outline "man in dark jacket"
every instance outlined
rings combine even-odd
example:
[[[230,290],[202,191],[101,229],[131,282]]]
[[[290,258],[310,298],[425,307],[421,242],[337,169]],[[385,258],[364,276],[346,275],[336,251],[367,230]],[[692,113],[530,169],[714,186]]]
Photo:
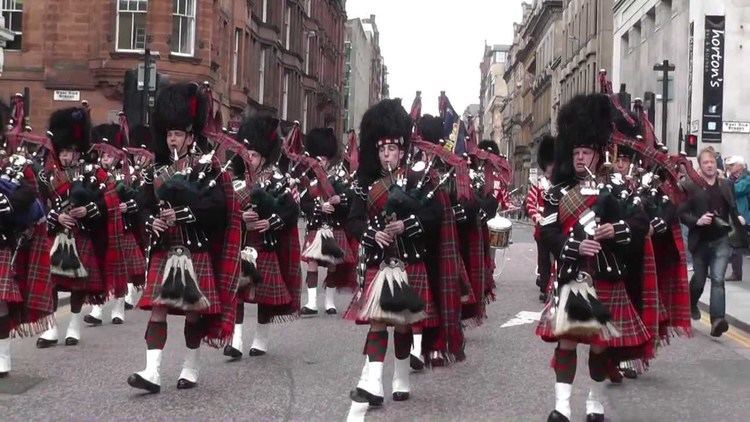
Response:
[[[689,198],[680,208],[679,213],[681,221],[689,228],[688,247],[693,256],[694,273],[690,282],[691,298],[691,312],[693,319],[701,319],[697,306],[704,289],[706,278],[711,277],[710,315],[711,319],[711,336],[718,337],[728,330],[728,324],[725,319],[725,297],[724,280],[726,269],[733,247],[741,247],[748,242],[739,220],[733,188],[730,182],[718,177],[716,158],[712,149],[703,149],[698,157],[700,174],[702,179],[698,184],[691,182],[686,183],[684,187]]]

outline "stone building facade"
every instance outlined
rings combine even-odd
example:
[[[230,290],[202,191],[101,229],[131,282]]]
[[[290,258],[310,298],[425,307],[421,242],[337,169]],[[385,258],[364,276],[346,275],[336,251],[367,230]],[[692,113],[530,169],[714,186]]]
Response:
[[[212,84],[214,106],[225,126],[237,125],[243,112],[267,111],[289,120],[299,120],[305,128],[324,125],[341,129],[341,100],[345,11],[344,0],[103,0],[92,2],[75,2],[68,0],[39,0],[21,3],[14,20],[15,30],[22,35],[6,53],[5,71],[0,79],[0,94],[6,97],[26,87],[30,88],[31,126],[43,126],[52,111],[75,103],[60,100],[86,100],[91,104],[94,123],[111,120],[122,107],[124,96],[124,73],[142,63],[144,49],[149,47],[158,72],[167,76],[170,81],[208,81]]]

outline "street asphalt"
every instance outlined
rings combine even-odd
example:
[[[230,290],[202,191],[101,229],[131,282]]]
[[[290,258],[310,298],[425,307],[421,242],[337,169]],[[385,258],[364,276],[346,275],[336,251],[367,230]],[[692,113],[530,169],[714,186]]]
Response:
[[[356,383],[363,365],[362,349],[366,330],[336,317],[320,316],[271,327],[268,355],[228,362],[220,350],[203,347],[202,367],[198,385],[194,390],[177,390],[175,386],[180,371],[184,350],[182,318],[170,317],[169,334],[162,365],[162,393],[146,396],[126,385],[128,374],[143,369],[145,361],[144,331],[148,314],[141,311],[128,311],[124,326],[83,327],[80,345],[73,347],[60,345],[46,350],[36,350],[33,338],[12,340],[13,371],[8,379],[0,379],[0,421],[51,420],[62,421],[159,420],[344,421],[350,406],[349,391]],[[514,242],[502,258],[506,264],[498,282],[497,301],[488,306],[489,317],[482,326],[467,331],[467,361],[412,375],[411,400],[395,403],[389,398],[393,355],[391,347],[387,356],[384,375],[386,398],[383,408],[368,412],[367,421],[544,421],[554,404],[553,390],[554,374],[549,365],[554,345],[542,343],[534,334],[535,322],[522,318],[511,321],[520,312],[539,312],[541,308],[534,283],[535,249],[528,225],[514,225]],[[709,338],[706,318],[694,324],[693,339],[676,339],[662,350],[646,375],[606,389],[605,409],[609,421],[747,421],[750,415],[750,336],[735,329],[719,339]],[[585,396],[590,383],[586,362],[587,350],[581,347],[573,400],[573,421],[585,420]],[[246,309],[245,348],[251,343],[255,320],[255,306]],[[62,335],[70,317],[67,306],[58,312]],[[351,295],[339,295],[336,300],[340,311],[346,308]]]

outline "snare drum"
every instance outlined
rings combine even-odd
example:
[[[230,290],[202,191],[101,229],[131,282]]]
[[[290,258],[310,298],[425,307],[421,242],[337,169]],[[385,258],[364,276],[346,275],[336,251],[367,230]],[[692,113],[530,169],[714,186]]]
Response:
[[[508,219],[497,215],[487,222],[489,233],[489,244],[491,248],[499,249],[508,248],[510,241],[512,226],[512,222]]]

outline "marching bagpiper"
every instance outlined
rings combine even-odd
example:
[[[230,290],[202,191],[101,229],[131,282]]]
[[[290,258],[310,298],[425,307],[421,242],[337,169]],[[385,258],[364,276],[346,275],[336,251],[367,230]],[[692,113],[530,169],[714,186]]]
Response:
[[[0,120],[2,135],[0,142],[0,235],[0,378],[7,377],[11,369],[10,337],[34,335],[48,328],[52,324],[53,300],[53,290],[49,278],[49,243],[46,235],[45,212],[43,205],[39,199],[38,182],[34,167],[38,165],[22,138],[23,117],[15,115],[9,126],[12,136],[7,135],[5,129],[8,116],[6,106],[0,102]],[[15,112],[19,112],[19,96],[15,96]]]
[[[135,169],[131,167],[126,150],[128,141],[125,128],[117,124],[103,124],[92,128],[93,151],[97,152],[98,165],[107,172],[109,181],[114,184],[120,201],[120,210],[122,214],[123,231],[122,244],[122,255],[126,270],[127,278],[127,284],[116,291],[111,316],[112,324],[122,324],[125,318],[126,298],[136,287],[142,288],[145,281],[145,261],[142,248],[137,241],[137,233],[140,228],[138,197]],[[84,321],[93,325],[102,325],[102,305],[94,305],[90,313],[84,317]]]
[[[652,336],[641,320],[629,299],[623,283],[624,266],[619,251],[631,242],[633,231],[647,232],[647,218],[622,219],[614,197],[595,176],[604,161],[605,150],[612,131],[612,114],[609,99],[601,94],[577,95],[561,108],[558,118],[558,138],[555,145],[555,164],[553,186],[545,197],[544,223],[541,229],[541,240],[558,259],[558,267],[554,292],[544,309],[536,333],[545,341],[557,343],[553,363],[556,376],[554,409],[548,417],[548,421],[569,421],[571,417],[570,399],[576,370],[576,347],[579,342],[591,345],[588,362],[590,375],[595,385],[589,392],[586,407],[587,421],[604,421],[601,387],[608,374],[609,357],[605,350],[610,347],[638,347],[650,341]]]
[[[71,319],[65,335],[65,345],[77,345],[80,339],[80,331],[82,320],[81,309],[84,303],[101,304],[110,297],[119,293],[126,284],[126,277],[122,261],[121,249],[122,229],[119,199],[105,171],[87,162],[82,157],[89,152],[91,127],[88,110],[79,106],[55,111],[50,117],[48,127],[54,149],[53,157],[47,160],[42,174],[43,196],[51,205],[47,217],[48,227],[51,241],[50,262],[51,279],[57,291],[70,291]],[[37,348],[46,348],[58,343],[57,326],[43,332],[37,342]]]
[[[411,326],[426,318],[436,319],[424,258],[425,254],[424,235],[438,229],[441,217],[441,209],[426,186],[417,188],[416,182],[422,176],[403,166],[413,122],[400,103],[400,99],[384,100],[373,106],[364,114],[360,128],[359,185],[368,191],[366,197],[357,195],[353,198],[347,227],[350,232],[360,238],[363,269],[363,285],[354,298],[344,317],[357,323],[370,325],[364,349],[366,363],[357,386],[350,394],[353,402],[381,406],[384,398],[382,378],[384,360],[388,342],[387,326],[394,326],[395,370],[393,380],[393,400],[400,401],[408,399],[410,392],[409,374],[410,368]]]
[[[307,302],[301,309],[301,316],[309,316],[318,314],[317,304],[318,268],[322,265],[328,267],[325,282],[325,313],[332,316],[337,313],[334,299],[337,288],[352,288],[356,283],[356,279],[346,279],[350,273],[347,268],[355,263],[355,254],[350,248],[344,228],[345,222],[349,212],[348,173],[342,166],[332,163],[338,156],[339,144],[332,128],[313,128],[306,136],[304,142],[306,153],[318,160],[322,169],[329,173],[324,176],[332,182],[333,192],[324,192],[322,185],[313,171],[305,180],[304,190],[300,198],[300,207],[305,217],[307,230],[302,258],[307,264]]]
[[[261,356],[267,353],[270,323],[292,321],[298,317],[300,302],[300,249],[297,226],[299,209],[289,185],[291,176],[282,174],[275,164],[281,151],[282,141],[278,119],[266,116],[257,116],[244,120],[235,138],[247,151],[245,160],[235,157],[233,164],[236,191],[242,212],[242,259],[243,271],[232,341],[224,350],[224,355],[238,360],[243,354],[244,303],[258,303],[258,318],[253,341],[248,356]]]
[[[230,177],[210,151],[203,133],[208,99],[194,82],[163,87],[158,96],[153,114],[155,165],[142,193],[145,197],[142,210],[150,236],[146,282],[138,307],[151,312],[146,331],[146,368],[131,375],[127,381],[130,386],[153,393],[159,393],[162,352],[166,343],[168,314],[185,316],[184,337],[187,350],[177,385],[178,390],[196,387],[199,375],[200,345],[203,339],[210,345],[219,346],[229,340],[232,329],[239,262],[239,240],[236,232],[239,227],[239,215]]]

